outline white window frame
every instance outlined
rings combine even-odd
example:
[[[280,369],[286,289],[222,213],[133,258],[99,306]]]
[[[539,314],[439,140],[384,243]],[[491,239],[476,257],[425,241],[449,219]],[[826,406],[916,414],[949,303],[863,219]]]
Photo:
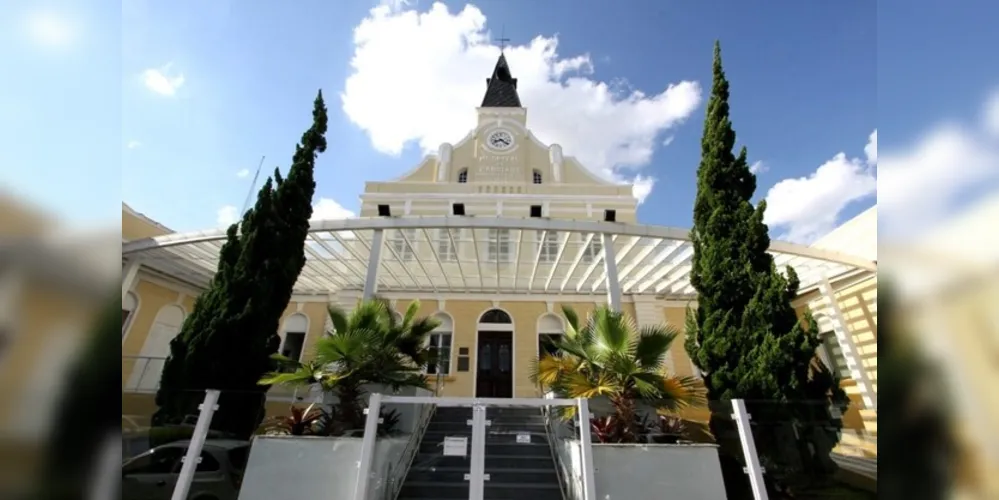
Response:
[[[444,349],[443,343],[443,339],[446,335],[449,340],[446,347],[446,363],[442,363],[446,368],[441,371],[440,375],[445,376],[451,376],[454,339],[454,335],[452,331],[440,330],[442,331],[434,331],[429,334],[427,338],[428,347],[436,347],[439,351]],[[430,375],[437,375],[437,373],[432,371],[428,363],[424,368],[424,373]],[[434,346],[433,339],[437,339],[437,345]]]
[[[590,263],[600,258],[603,250],[601,235],[595,233],[593,237],[583,250],[582,258],[582,262],[586,263]],[[580,234],[581,239],[585,244],[586,238],[586,234]]]
[[[416,240],[416,228],[404,228],[402,229],[396,229],[391,232],[390,243],[392,249],[401,261],[410,261],[415,260],[416,254],[416,248],[418,244]],[[409,242],[407,246],[407,238]]]
[[[458,247],[461,236],[461,228],[456,228],[450,230],[454,240],[452,243],[452,238],[449,234],[449,230],[445,228],[437,229],[437,237],[436,246],[437,254],[442,262],[456,262],[458,259]]]
[[[487,262],[511,262],[513,253],[513,244],[511,230],[507,229],[488,229],[486,246]]]
[[[558,233],[554,231],[538,231],[536,234],[537,248],[540,249],[540,253],[538,254],[539,262],[544,263],[550,263],[554,262],[557,256],[559,248]]]

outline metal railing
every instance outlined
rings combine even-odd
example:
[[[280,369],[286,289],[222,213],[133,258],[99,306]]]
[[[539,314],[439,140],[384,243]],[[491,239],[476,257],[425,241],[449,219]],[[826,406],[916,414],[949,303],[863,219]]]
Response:
[[[573,475],[573,469],[570,464],[567,464],[564,455],[564,447],[555,426],[564,425],[559,416],[552,414],[552,407],[542,407],[546,437],[548,442],[558,478],[560,490],[564,499],[569,500],[581,500]],[[544,394],[545,399],[555,398],[553,393]]]
[[[436,404],[425,404],[420,413],[409,440],[406,445],[398,460],[389,464],[387,474],[387,482],[383,496],[383,500],[395,500],[398,496],[420,447],[427,428],[436,410]],[[434,396],[440,396],[443,388],[444,378],[438,366],[433,393]]]
[[[530,407],[541,408],[551,406],[576,406],[579,415],[589,415],[588,399],[496,398],[429,397],[409,396],[392,396],[375,393],[370,396],[354,494],[354,500],[366,500],[371,482],[371,475],[374,459],[379,419],[379,412],[383,403],[411,404],[429,404],[438,407],[471,407],[473,427],[471,443],[471,468],[469,476],[470,498],[478,500],[482,499],[485,462],[485,428],[486,424],[485,411],[486,407]],[[583,480],[582,494],[583,500],[596,500],[592,454],[589,432],[582,432],[580,436],[581,463]]]

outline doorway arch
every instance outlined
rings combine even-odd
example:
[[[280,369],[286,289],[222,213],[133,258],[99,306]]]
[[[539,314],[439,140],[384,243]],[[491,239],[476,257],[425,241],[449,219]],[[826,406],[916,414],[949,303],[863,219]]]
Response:
[[[514,398],[515,374],[515,360],[514,325],[511,314],[501,309],[493,308],[484,312],[477,321],[476,338],[476,367],[474,375],[475,397]]]

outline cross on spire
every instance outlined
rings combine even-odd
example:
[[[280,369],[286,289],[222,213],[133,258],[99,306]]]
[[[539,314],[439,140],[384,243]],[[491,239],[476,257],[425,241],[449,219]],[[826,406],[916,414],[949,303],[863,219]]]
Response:
[[[501,37],[495,40],[500,44],[501,52],[505,50],[506,43],[512,40],[509,40],[511,39],[505,37],[505,24],[501,29]]]

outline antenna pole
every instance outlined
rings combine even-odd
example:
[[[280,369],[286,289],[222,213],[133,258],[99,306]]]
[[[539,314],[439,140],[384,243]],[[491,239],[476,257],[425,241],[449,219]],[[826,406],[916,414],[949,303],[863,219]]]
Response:
[[[243,207],[240,214],[245,214],[248,208],[248,205],[254,189],[256,185],[262,165],[265,159],[265,156],[262,156],[257,168],[249,190],[245,199]]]

